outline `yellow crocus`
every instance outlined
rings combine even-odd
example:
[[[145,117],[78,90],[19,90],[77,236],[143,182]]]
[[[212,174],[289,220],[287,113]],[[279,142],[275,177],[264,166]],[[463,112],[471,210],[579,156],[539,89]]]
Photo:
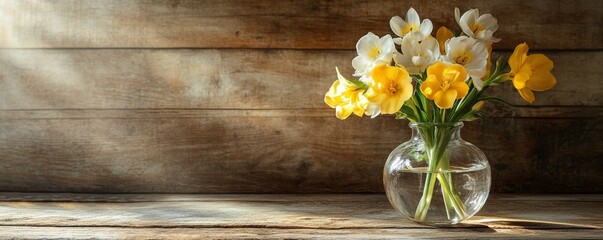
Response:
[[[420,87],[421,92],[429,99],[434,101],[437,106],[441,109],[447,109],[451,108],[455,100],[456,99],[460,99],[467,95],[469,88],[465,81],[467,78],[467,72],[464,67],[458,64],[455,64],[448,66],[440,62],[438,62],[428,68],[427,69],[427,77]]]
[[[371,76],[372,80],[365,95],[370,102],[378,104],[379,106],[380,113],[387,114],[393,114],[400,110],[406,100],[408,100],[412,95],[413,89],[409,73],[402,67],[396,67],[383,64],[375,67],[371,72]]]
[[[362,117],[368,104],[367,99],[363,95],[365,89],[352,83],[340,74],[339,70],[336,68],[338,79],[333,84],[326,94],[324,99],[325,103],[331,107],[336,109],[336,117],[342,120],[347,118],[353,113],[358,116]]]
[[[532,91],[544,91],[553,87],[556,83],[555,77],[550,73],[553,68],[553,63],[549,58],[542,54],[537,54],[527,55],[529,48],[525,42],[517,46],[508,61],[511,71],[508,75],[512,81],[514,86],[518,91],[521,97],[529,103],[533,103],[536,100]]]
[[[447,28],[443,26],[439,28],[436,33],[436,39],[438,40],[440,52],[443,55],[447,54],[446,53],[445,48],[445,44],[447,40],[453,38],[454,36],[453,32]]]
[[[485,102],[484,101],[480,101],[478,102],[472,106],[472,111],[479,111],[485,106]]]

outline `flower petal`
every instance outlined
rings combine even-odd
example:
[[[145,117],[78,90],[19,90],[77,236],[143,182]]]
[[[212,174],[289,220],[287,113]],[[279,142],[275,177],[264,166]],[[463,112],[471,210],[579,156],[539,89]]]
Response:
[[[495,18],[490,14],[485,14],[478,17],[477,22],[478,23],[485,29],[487,29],[493,32],[497,31],[498,28],[497,19]]]
[[[413,91],[413,86],[410,81],[402,81],[401,86],[400,86],[402,91],[400,94],[400,99],[404,102],[412,97]]]
[[[336,117],[339,119],[343,120],[350,116],[353,111],[353,107],[350,105],[340,105],[336,107]]]
[[[369,103],[366,108],[365,114],[370,117],[373,118],[377,117],[381,113],[379,107],[379,105],[374,103]]]
[[[421,47],[424,49],[430,50],[433,55],[437,55],[435,57],[436,59],[439,58],[439,47],[438,40],[430,36],[429,36],[420,43]]]
[[[388,34],[380,38],[380,44],[381,52],[386,54],[391,53],[392,53],[397,50],[396,49],[392,37]]]
[[[516,74],[514,78],[513,79],[513,84],[516,89],[524,89],[526,86],[526,81],[531,77],[526,73],[521,72],[517,74]]]
[[[469,89],[468,85],[464,82],[454,82],[450,85],[449,89],[452,89],[456,91],[457,93],[456,99],[460,99],[467,95],[469,90]]]
[[[526,57],[525,63],[529,64],[531,67],[533,71],[551,71],[553,68],[553,62],[546,56],[542,54],[533,54]]]
[[[400,98],[393,98],[391,97],[381,103],[380,108],[381,113],[386,114],[393,114],[397,112],[402,106],[404,102],[404,100]]]
[[[474,25],[479,17],[479,13],[477,9],[470,9],[461,16],[459,25],[465,34],[471,37],[474,37],[474,31],[469,27]]]
[[[361,117],[364,115],[365,111],[366,107],[367,109],[368,102],[364,96],[363,96],[362,92],[358,92],[357,94],[356,92],[356,102],[353,109],[353,112],[356,116]]]
[[[440,27],[436,33],[436,37],[439,44],[439,47],[441,54],[445,54],[445,44],[447,40],[452,38],[454,35],[452,31],[447,28],[443,26],[441,27]]]
[[[429,37],[433,29],[433,27],[432,22],[428,19],[424,19],[420,26],[420,31],[423,35],[423,38]]]
[[[327,93],[326,93],[324,98],[324,102],[332,108],[335,108],[338,104],[338,103],[335,99],[339,93],[337,92],[337,88],[338,90],[340,84],[340,80],[336,80],[336,82],[335,80]]]
[[[517,46],[516,47],[513,53],[509,58],[508,62],[511,69],[511,73],[513,74],[517,74],[521,68],[527,57],[527,53],[529,49],[528,45],[526,43],[522,43]]]
[[[456,76],[453,81],[454,82],[466,82],[464,81],[468,79],[466,68],[461,65],[457,64],[453,64],[449,66],[442,72],[442,75],[452,73],[456,75]]]
[[[532,90],[537,91],[543,91],[551,89],[552,87],[556,85],[556,78],[548,71],[538,71],[533,73],[531,77],[527,82],[527,87]]]
[[[402,28],[403,30],[407,23],[400,17],[399,16],[395,16],[390,19],[390,27],[394,33],[398,36],[403,37]]]
[[[472,76],[472,80],[473,84],[477,90],[481,91],[483,88],[483,80],[481,78],[473,77]]]
[[[455,19],[458,25],[460,25],[460,11],[458,7],[455,7],[455,12],[454,10],[455,18]]]
[[[379,45],[379,37],[373,33],[371,32],[370,32],[365,35],[359,39],[356,45],[357,52],[359,56],[367,56],[372,50],[374,48]]]
[[[528,88],[524,88],[522,89],[518,89],[518,91],[521,97],[526,101],[531,104],[535,101],[535,98],[533,92]]]
[[[436,94],[437,93],[441,91],[441,88],[439,83],[436,79],[435,75],[429,75],[426,80],[421,84],[420,89],[423,94],[429,99],[433,100]]]
[[[457,92],[455,90],[449,89],[450,90],[443,91],[439,91],[434,97],[434,101],[437,106],[441,109],[447,109],[451,108],[457,96]]]
[[[486,70],[484,74],[481,78],[487,78],[490,74],[490,73],[492,66],[492,59],[491,61],[492,53],[492,44],[488,44],[487,47],[488,57],[487,59]],[[480,88],[479,90],[481,90]]]
[[[355,70],[356,70],[353,76],[360,76],[364,75],[370,71],[371,63],[372,62],[368,59],[362,56],[356,56],[352,61],[352,65]]]
[[[418,26],[420,25],[420,19],[418,14],[415,9],[411,7],[407,12],[406,20],[408,24],[412,24]]]
[[[441,77],[446,66],[444,63],[440,62],[436,62],[436,63],[427,68],[427,75],[434,75],[437,81],[439,81],[440,76]]]

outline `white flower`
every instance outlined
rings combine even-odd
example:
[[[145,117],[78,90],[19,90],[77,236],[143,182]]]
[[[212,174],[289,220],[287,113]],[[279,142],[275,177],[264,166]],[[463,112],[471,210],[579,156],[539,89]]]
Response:
[[[493,34],[497,31],[498,27],[497,20],[490,14],[479,15],[479,9],[471,9],[466,12],[460,17],[460,10],[457,8],[455,8],[455,18],[457,22],[465,34],[471,37],[488,42],[488,43],[501,41],[499,40],[501,39],[493,37]]]
[[[432,22],[428,19],[425,19],[421,22],[418,14],[414,8],[410,8],[407,12],[406,18],[404,21],[401,17],[397,16],[392,17],[390,21],[390,26],[392,30],[397,36],[402,37],[394,39],[397,44],[401,44],[402,38],[406,36],[409,32],[417,32],[421,33],[421,40],[425,39],[430,35],[433,28]]]
[[[446,55],[442,56],[442,62],[450,64],[459,64],[465,67],[475,86],[480,91],[484,85],[481,78],[485,73],[488,60],[488,52],[485,44],[472,38],[465,36],[461,36],[450,39],[446,44]]]
[[[365,80],[375,66],[382,64],[390,64],[392,60],[394,52],[397,52],[391,36],[387,35],[381,38],[370,32],[368,34],[360,38],[356,45],[358,56],[353,59],[352,64],[355,70],[354,76],[363,77],[362,80]]]
[[[396,64],[404,66],[410,75],[416,75],[422,73],[428,67],[437,61],[440,57],[439,45],[437,40],[430,36],[419,42],[417,38],[416,34],[407,34],[403,39],[401,46],[402,54],[396,54],[394,57]]]

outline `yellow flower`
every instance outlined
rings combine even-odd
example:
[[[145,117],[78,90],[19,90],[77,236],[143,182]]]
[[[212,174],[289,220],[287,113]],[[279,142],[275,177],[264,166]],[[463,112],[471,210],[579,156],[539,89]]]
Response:
[[[385,114],[393,114],[400,110],[406,100],[408,100],[412,95],[413,89],[409,74],[404,68],[389,66],[384,64],[375,67],[371,72],[372,80],[365,95],[368,100],[379,105],[379,112]]]
[[[492,66],[491,58],[492,56],[492,44],[490,43],[491,44],[487,44],[488,57],[487,61],[486,70],[485,74],[481,77],[484,79],[486,79],[490,74],[490,73]]]
[[[353,113],[358,116],[362,117],[368,104],[367,99],[363,96],[364,90],[363,88],[352,83],[341,75],[338,69],[336,68],[338,79],[333,84],[325,96],[324,101],[331,107],[336,109],[336,117],[340,119],[345,119]]]
[[[549,58],[542,54],[535,54],[528,56],[527,54],[529,47],[525,42],[516,47],[508,62],[512,71],[509,74],[509,78],[512,79],[514,87],[516,88],[523,99],[530,103],[532,103],[536,100],[532,91],[544,91],[553,87],[556,83],[556,79],[550,72],[553,67],[553,63]]]
[[[460,99],[467,95],[469,88],[465,81],[467,78],[467,72],[464,67],[458,64],[455,64],[448,66],[440,62],[438,62],[427,69],[427,77],[420,87],[421,92],[429,99],[434,101],[437,106],[441,109],[447,109],[451,108],[455,100],[456,99]]]
[[[446,41],[454,37],[454,35],[452,31],[447,28],[443,26],[441,27],[440,27],[436,33],[436,39],[438,40],[440,52],[442,54],[446,54],[445,47]]]
[[[472,111],[479,111],[484,107],[485,103],[484,101],[480,101],[478,102],[472,106]]]

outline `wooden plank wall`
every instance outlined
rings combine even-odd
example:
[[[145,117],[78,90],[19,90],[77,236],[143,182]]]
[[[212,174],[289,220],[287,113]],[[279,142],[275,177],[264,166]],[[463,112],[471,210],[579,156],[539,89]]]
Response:
[[[603,54],[603,1],[503,0],[487,1],[386,1],[318,0],[284,1],[256,0],[156,1],[31,0],[29,1],[0,1],[0,184],[0,191],[242,193],[287,193],[382,192],[382,168],[389,151],[409,137],[408,123],[387,117],[338,120],[321,99],[335,77],[335,65],[350,76],[355,42],[368,31],[381,35],[390,33],[388,20],[394,15],[403,15],[411,5],[424,17],[430,17],[436,28],[442,25],[454,26],[454,6],[465,10],[474,7],[498,17],[500,28],[496,35],[503,39],[495,48],[496,55],[508,55],[517,43],[529,42],[532,52],[546,53],[554,62],[558,85],[551,91],[539,94],[534,105],[524,104],[508,84],[495,91],[517,106],[490,105],[491,114],[483,120],[467,123],[462,135],[486,152],[493,168],[493,192],[603,192],[602,98]]]

